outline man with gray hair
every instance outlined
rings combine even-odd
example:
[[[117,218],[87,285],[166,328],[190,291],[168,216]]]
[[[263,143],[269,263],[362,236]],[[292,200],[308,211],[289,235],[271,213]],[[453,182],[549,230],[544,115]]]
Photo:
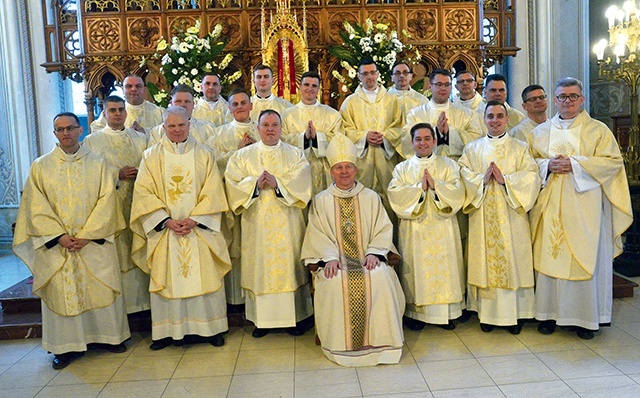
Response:
[[[187,85],[182,84],[174,87],[171,92],[171,97],[170,106],[176,106],[184,108],[189,120],[189,135],[193,137],[199,143],[204,144],[214,133],[214,126],[210,123],[203,120],[192,117],[194,106],[194,92],[193,88]],[[148,147],[151,147],[161,140],[162,136],[166,134],[164,123],[153,128],[149,136]]]
[[[537,272],[536,295],[536,319],[541,320],[537,330],[543,334],[553,334],[556,325],[576,327],[578,337],[591,340],[600,325],[611,323],[612,301],[612,259],[623,252],[621,235],[632,223],[632,212],[628,185],[624,165],[615,137],[606,125],[590,117],[582,107],[585,101],[581,81],[568,77],[556,82],[554,103],[559,111],[554,117],[535,128],[527,138],[533,155],[538,163],[542,180],[542,189],[530,215],[532,230],[534,266]]]
[[[133,233],[132,256],[133,262],[151,277],[149,286],[152,323],[152,350],[160,350],[172,343],[179,345],[205,339],[215,346],[222,346],[224,342],[223,333],[228,330],[224,282],[223,277],[231,268],[227,246],[221,232],[221,217],[228,209],[223,185],[213,152],[189,134],[189,113],[181,107],[171,106],[164,112],[164,129],[166,133],[159,142],[145,152],[135,184],[130,223]]]

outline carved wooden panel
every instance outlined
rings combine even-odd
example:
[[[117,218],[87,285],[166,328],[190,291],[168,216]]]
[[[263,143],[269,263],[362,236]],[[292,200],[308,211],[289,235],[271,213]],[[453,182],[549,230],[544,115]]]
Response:
[[[186,14],[182,13],[177,16],[172,16],[167,18],[169,29],[169,36],[171,37],[176,35],[180,31],[187,31],[185,30],[192,26],[195,26],[198,19],[200,19],[200,14]]]
[[[399,22],[399,9],[390,10],[386,9],[385,10],[379,9],[372,10],[368,8],[366,17],[371,19],[374,24],[380,23],[389,24],[390,28],[397,30],[400,25]]]
[[[340,12],[330,13],[327,23],[329,27],[328,43],[334,44],[343,42],[338,33],[344,29],[344,21],[349,21],[347,22],[354,23],[359,22],[359,10],[342,10],[341,8]]]
[[[413,37],[418,42],[434,41],[437,40],[438,26],[437,9],[415,9],[407,12],[406,20],[407,30]]]
[[[160,0],[126,0],[125,7],[127,11],[160,11]]]
[[[115,52],[123,50],[121,43],[120,18],[118,17],[105,17],[103,16],[98,18],[86,18],[86,38],[85,43],[86,49],[85,53],[96,53]]]
[[[241,22],[240,15],[232,15],[225,13],[216,13],[218,14],[209,15],[208,24],[210,32],[217,24],[222,24],[222,36],[226,37],[228,41],[226,48],[232,50],[241,49],[243,46]]]
[[[475,9],[465,9],[454,8],[450,9],[445,9],[444,22],[444,41],[465,41],[478,40],[476,25],[477,13]]]
[[[261,45],[261,16],[259,12],[251,12],[249,15],[249,41],[248,46],[254,46],[259,48]]]
[[[128,41],[128,51],[143,51],[147,52],[151,51],[155,51],[156,45],[161,35],[161,22],[159,17],[152,18],[148,17],[137,18],[133,17],[129,17],[127,20],[127,27],[129,32]]]
[[[323,38],[321,30],[321,25],[319,15],[313,14],[307,14],[307,36],[308,46],[310,47],[322,44],[323,42]]]

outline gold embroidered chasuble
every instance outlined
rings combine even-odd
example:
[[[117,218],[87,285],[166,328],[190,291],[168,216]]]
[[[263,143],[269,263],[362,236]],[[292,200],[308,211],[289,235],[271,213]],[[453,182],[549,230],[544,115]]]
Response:
[[[414,156],[396,166],[388,192],[391,206],[400,219],[399,232],[399,247],[403,260],[399,275],[407,302],[419,306],[462,302],[462,288],[463,262],[461,238],[456,214],[462,208],[465,197],[465,188],[460,178],[459,165],[453,160],[433,154],[430,158],[420,158]],[[423,191],[421,183],[425,168],[429,171],[435,182],[435,190]]]
[[[256,95],[251,97],[251,101],[253,106],[251,112],[251,120],[258,124],[258,119],[260,114],[262,110],[271,109],[277,111],[281,115],[288,108],[294,106],[290,102],[284,99],[271,94],[268,98],[261,98]]]
[[[106,307],[112,304],[121,293],[120,271],[113,239],[125,226],[122,214],[117,211],[115,192],[115,180],[105,160],[82,145],[74,155],[67,155],[58,145],[49,153],[35,160],[30,169],[30,174],[25,186],[17,219],[13,245],[13,250],[26,264],[34,276],[33,293],[42,299],[49,310],[60,316],[75,316],[90,310]],[[46,243],[64,233],[77,238],[92,240],[106,239],[103,245],[91,241],[78,252],[70,252],[58,244],[49,249],[45,248]]]
[[[227,101],[220,95],[217,102],[213,103],[207,101],[203,98],[200,98],[196,103],[191,117],[211,123],[215,127],[220,126],[232,121],[233,119],[231,115],[228,114],[229,110]]]
[[[427,97],[413,89],[414,88],[409,88],[409,90],[399,90],[394,87],[390,87],[387,92],[394,95],[397,97],[401,110],[403,117],[406,121],[406,117],[410,110],[421,105],[425,104],[430,101]]]
[[[328,106],[317,102],[311,106],[300,102],[294,106],[285,110],[282,115],[282,140],[303,150],[310,164],[312,180],[312,196],[325,189],[331,181],[330,168],[326,158],[326,151],[329,143],[336,134],[341,134],[342,120],[339,112]],[[316,130],[317,148],[310,145],[305,150],[305,132],[311,120]]]
[[[127,226],[115,239],[121,271],[126,272],[136,267],[131,260],[131,249],[132,233],[128,226],[131,209],[133,190],[135,180],[131,179],[123,180],[118,180],[119,170],[126,166],[138,167],[147,144],[145,135],[129,128],[119,131],[114,130],[107,126],[102,130],[88,135],[83,142],[91,151],[105,158],[111,169],[118,186],[116,193],[117,202]]]
[[[340,112],[343,119],[343,133],[354,142],[358,151],[357,168],[358,166],[357,180],[367,187],[373,189],[380,194],[385,195],[393,170],[399,159],[398,153],[401,153],[401,137],[403,122],[401,109],[396,96],[388,93],[384,87],[380,87],[374,103],[370,103],[360,84],[355,92],[346,98],[341,107]],[[369,146],[366,140],[367,131],[379,131],[385,139],[384,146],[378,147]]]
[[[230,158],[225,174],[225,181],[230,208],[237,214],[241,214],[241,234],[242,238],[241,257],[242,288],[250,291],[255,294],[272,294],[292,292],[308,282],[307,272],[300,260],[300,252],[305,226],[303,211],[311,197],[311,180],[308,162],[302,150],[280,141],[274,146],[266,146],[261,141],[237,151]],[[275,176],[281,197],[277,197],[274,189],[262,189],[256,197],[257,179],[265,170]]]
[[[210,123],[206,121],[192,117],[190,120],[189,136],[194,138],[198,143],[205,144],[210,137],[214,135],[215,127]],[[148,142],[148,148],[150,148],[160,141],[166,134],[164,127],[162,123],[158,125],[151,130]]]
[[[125,101],[125,107],[127,111],[127,117],[125,121],[125,126],[130,128],[135,121],[146,130],[147,140],[151,129],[159,124],[163,122],[162,116],[164,109],[148,101],[144,101],[141,105],[132,105]],[[106,119],[101,111],[98,119],[91,123],[90,129],[92,134],[107,127]]]
[[[378,195],[359,182],[349,191],[340,190],[333,184],[314,198],[309,213],[309,221],[302,250],[302,257],[306,264],[339,260],[345,269],[339,272],[342,278],[325,279],[321,269],[316,277],[316,295],[325,293],[323,297],[316,297],[316,316],[323,348],[332,352],[351,351],[381,346],[396,347],[402,345],[402,332],[401,319],[404,308],[404,298],[394,270],[384,265],[387,270],[377,269],[369,271],[362,266],[365,256],[369,254],[387,256],[389,251],[398,252],[392,243],[393,227]],[[341,295],[326,298],[326,294],[337,293],[328,285],[335,281],[339,283],[341,279]],[[344,318],[344,330],[336,330],[337,323],[332,321],[333,316]],[[327,308],[344,308],[343,315]],[[337,300],[344,302],[341,306],[326,304]],[[372,272],[384,272],[384,276],[373,277]],[[365,349],[361,355],[366,355]]]
[[[622,158],[615,138],[606,125],[592,118],[583,109],[566,131],[562,129],[559,114],[535,128],[528,138],[532,153],[542,170],[547,170],[549,159],[559,154],[564,154],[580,165],[568,174],[549,173],[547,180],[531,213],[531,227],[534,244],[534,264],[537,271],[555,278],[571,280],[586,280],[592,278],[596,263],[602,217],[603,194],[612,204],[612,245],[614,257],[623,252],[621,234],[632,224],[632,212],[628,184]],[[575,186],[576,173],[586,173],[597,185],[580,193]]]
[[[220,214],[228,210],[224,189],[212,151],[190,136],[185,143],[174,144],[165,135],[160,142],[145,152],[135,185],[131,216],[131,228],[134,233],[132,255],[133,262],[151,277],[149,291],[169,299],[194,297],[218,291],[222,285],[222,278],[231,268],[229,255],[225,241],[220,231]],[[178,236],[167,227],[158,232],[153,229],[167,217],[180,220],[188,217],[208,228],[195,227],[188,235]]]
[[[471,110],[474,111],[478,108],[483,101],[483,99],[481,95],[477,92],[476,91],[474,97],[469,100],[461,100],[461,99],[458,93],[454,96],[453,103]]]
[[[438,142],[436,149],[436,154],[452,158],[456,160],[459,158],[465,145],[483,136],[481,120],[473,112],[466,108],[453,104],[455,103],[437,104],[431,100],[428,103],[412,109],[407,116],[405,124],[403,128],[403,141],[402,145],[404,158],[408,158],[413,155],[414,151],[412,145],[410,131],[413,126],[418,123],[430,123],[435,130],[438,119],[443,111],[447,115],[449,131],[448,137],[449,141],[448,146]]]
[[[467,145],[459,161],[461,168],[461,176],[467,192],[463,209],[469,216],[469,246],[468,283],[479,288],[497,288],[513,290],[526,287],[533,287],[534,281],[530,231],[527,212],[533,207],[539,191],[540,179],[537,166],[524,143],[505,134],[497,139],[486,136]],[[488,185],[484,186],[483,181],[486,170],[493,160],[504,175],[505,185],[498,185],[493,178]]]
[[[255,123],[251,120],[245,123],[234,120],[229,123],[217,127],[211,137],[206,141],[206,145],[216,150],[216,158],[221,174],[224,174],[229,159],[238,149],[238,145],[240,144],[245,133],[252,137],[256,142],[260,140],[260,136]]]

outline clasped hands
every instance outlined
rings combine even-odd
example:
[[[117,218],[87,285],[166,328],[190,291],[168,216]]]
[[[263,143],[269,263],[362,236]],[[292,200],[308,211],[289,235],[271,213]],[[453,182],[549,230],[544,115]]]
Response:
[[[58,239],[58,243],[65,248],[70,252],[77,252],[79,251],[88,244],[90,240],[86,239],[76,238],[69,235],[65,234]]]
[[[427,169],[425,169],[423,174],[422,181],[422,189],[423,191],[427,191],[427,189],[430,189],[434,190],[435,188],[435,184],[434,180],[430,174]]]
[[[384,136],[379,132],[375,131],[368,131],[366,135],[366,140],[369,145],[375,147],[379,147],[383,145],[383,140]]]
[[[182,220],[178,220],[170,219],[165,223],[166,227],[173,231],[177,236],[183,236],[188,234],[198,225],[195,221],[189,218]]]
[[[493,178],[499,185],[504,185],[505,183],[504,177],[501,171],[498,167],[494,162],[491,162],[484,176],[484,185],[487,185]]]
[[[119,179],[122,180],[130,179],[134,179],[137,177],[138,169],[135,167],[130,166],[126,166],[119,170]]]
[[[247,132],[245,132],[241,141],[238,146],[238,149],[240,149],[252,144],[256,142]]]
[[[448,124],[448,120],[445,112],[441,112],[440,116],[438,118],[436,126],[438,130],[439,133],[446,136],[449,132]]]
[[[317,133],[316,129],[313,124],[312,120],[309,120],[307,126],[307,128],[305,132],[305,138],[308,139],[315,139],[317,135]]]
[[[324,268],[324,276],[328,279],[332,278],[338,275],[339,270],[343,270],[344,268],[339,262],[338,260],[334,260],[327,262]],[[372,270],[380,265],[380,259],[374,255],[370,254],[365,257],[363,265],[367,270]]]
[[[268,187],[275,189],[277,186],[277,182],[276,177],[265,170],[258,178],[257,182],[257,186],[260,191],[266,187]]]
[[[572,167],[570,158],[563,155],[559,155],[549,160],[548,167],[549,172],[561,174],[566,174],[572,172]]]

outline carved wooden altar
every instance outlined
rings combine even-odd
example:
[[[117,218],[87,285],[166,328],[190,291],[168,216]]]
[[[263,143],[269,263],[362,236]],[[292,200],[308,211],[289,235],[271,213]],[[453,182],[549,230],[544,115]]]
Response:
[[[276,0],[42,0],[45,11],[45,33],[47,37],[47,63],[43,64],[48,72],[59,72],[63,77],[84,82],[89,121],[93,120],[96,101],[105,97],[130,73],[140,74],[155,82],[163,80],[139,65],[140,61],[154,53],[156,44],[160,37],[170,38],[179,26],[193,26],[199,18],[202,22],[202,32],[208,32],[219,22],[223,27],[223,33],[229,40],[225,51],[234,52],[234,59],[228,68],[229,74],[241,69],[243,76],[237,83],[250,89],[253,66],[262,63],[261,8],[276,11]],[[322,78],[322,102],[338,106],[338,101],[331,98],[330,93],[338,91],[338,83],[331,75],[332,70],[341,68],[336,58],[327,51],[327,46],[342,43],[339,34],[345,20],[362,23],[367,17],[376,22],[386,22],[399,31],[405,28],[413,37],[412,44],[418,48],[422,56],[422,62],[415,67],[416,79],[422,78],[435,68],[442,67],[454,70],[469,69],[482,79],[487,68],[520,50],[515,45],[515,11],[508,0],[290,0],[291,8],[300,16],[304,5],[306,9],[308,60],[309,69],[318,71]]]

